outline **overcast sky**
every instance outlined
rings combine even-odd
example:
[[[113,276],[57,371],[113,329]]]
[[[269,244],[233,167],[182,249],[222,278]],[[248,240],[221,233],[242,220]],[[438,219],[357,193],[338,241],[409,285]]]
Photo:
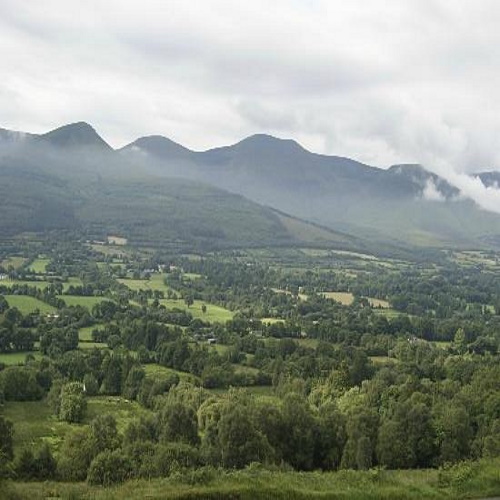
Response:
[[[398,162],[420,162],[439,171],[461,172],[500,168],[499,132],[500,128],[500,0],[339,0],[181,0],[177,1],[127,0],[0,0],[0,127],[40,133],[69,122],[87,120],[115,148],[146,134],[163,134],[197,151],[234,142],[252,133],[265,132],[285,138],[295,138],[311,151],[351,157],[383,168]]]

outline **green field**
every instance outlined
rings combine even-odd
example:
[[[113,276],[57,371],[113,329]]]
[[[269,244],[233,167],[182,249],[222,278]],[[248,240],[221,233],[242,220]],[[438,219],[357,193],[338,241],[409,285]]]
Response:
[[[135,291],[144,290],[163,291],[165,294],[169,288],[164,282],[165,276],[164,274],[154,273],[149,280],[143,279],[118,279],[117,281],[127,286],[131,290]]]
[[[106,297],[89,296],[65,295],[59,295],[58,298],[63,300],[67,306],[75,306],[79,305],[88,309],[91,310],[94,305],[104,301],[112,300]]]
[[[8,267],[13,267],[14,269],[18,269],[22,267],[26,261],[27,259],[23,257],[19,256],[9,256],[0,262],[1,265],[6,269],[10,268]]]
[[[46,272],[46,267],[50,261],[49,259],[45,258],[37,258],[29,265],[28,270],[34,272],[32,273],[41,274],[45,274]]]
[[[373,308],[386,309],[390,309],[390,304],[388,301],[380,299],[375,298],[367,297],[367,299],[370,304]]]
[[[450,499],[457,500],[477,498],[497,498],[500,493],[500,458],[477,462],[464,463],[448,469],[404,470],[400,471],[375,469],[366,471],[343,470],[336,472],[291,472],[269,471],[262,467],[250,467],[241,471],[222,472],[213,470],[177,474],[172,477],[149,480],[134,480],[109,488],[93,487],[85,483],[32,482],[7,482],[2,486],[7,499],[29,498],[35,500],[50,498],[94,499],[99,500],[148,498],[152,499],[199,500],[357,500],[395,500]]]
[[[82,328],[79,329],[79,340],[82,342],[91,342],[92,340],[92,331],[97,329],[98,330],[103,330],[105,325],[101,324],[96,324],[91,326]]]
[[[102,349],[108,349],[108,347],[106,343],[88,342],[81,342],[81,340],[78,344],[78,348],[81,349],[95,349],[93,348]]]
[[[320,294],[326,298],[331,299],[344,305],[350,305],[353,303],[354,299],[354,295],[350,292],[340,292],[333,291],[329,292],[324,292]]]
[[[29,314],[33,312],[38,309],[42,314],[45,314],[53,312],[56,310],[54,307],[39,300],[33,297],[20,295],[5,295],[7,302],[11,308],[15,307],[23,314]]]
[[[80,286],[84,285],[83,284],[80,278],[74,277],[69,277],[67,281],[64,283],[63,284],[63,290],[64,292],[71,286],[75,287]]]
[[[147,377],[157,377],[168,376],[172,374],[177,374],[181,380],[188,381],[196,381],[197,377],[194,375],[189,373],[183,372],[154,363],[143,365]]]
[[[32,280],[31,281],[25,280],[10,280],[8,279],[1,282],[1,285],[6,287],[11,288],[15,285],[25,285],[30,287],[34,287],[38,289],[43,290],[47,288],[50,284],[48,281],[36,280],[38,281]]]
[[[188,308],[183,299],[160,299],[160,304],[165,306],[168,309],[176,308],[186,310],[192,314],[194,318],[198,318],[206,321],[223,323],[233,318],[234,314],[233,312],[220,306],[207,303],[203,301],[195,300],[193,304]],[[207,308],[206,313],[203,313],[202,308],[203,304],[205,304]]]
[[[25,360],[28,355],[33,355],[36,359],[40,359],[42,356],[39,351],[23,351],[25,352],[5,353],[0,353],[0,363],[7,365],[13,365],[24,364]]]
[[[45,400],[33,402],[7,402],[3,408],[3,415],[14,423],[15,427],[14,440],[14,448],[16,453],[26,447],[36,447],[46,441],[57,451],[66,433],[72,429],[81,426],[76,424],[72,425],[58,420]],[[101,414],[110,413],[117,419],[118,428],[122,431],[129,422],[135,417],[149,412],[137,403],[129,401],[121,397],[103,396],[88,397],[88,404],[84,424],[88,424],[92,419]]]

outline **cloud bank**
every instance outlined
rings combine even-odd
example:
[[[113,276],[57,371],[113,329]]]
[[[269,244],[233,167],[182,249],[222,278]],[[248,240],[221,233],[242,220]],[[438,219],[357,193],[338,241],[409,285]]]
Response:
[[[420,163],[443,176],[486,209],[500,212],[499,192],[463,174],[500,168],[500,150],[497,146],[500,127],[500,103],[495,98],[500,81],[500,3],[495,0],[377,0],[367,1],[313,0],[252,0],[168,0],[116,0],[79,2],[75,0],[18,1],[2,0],[0,7],[0,55],[3,69],[0,84],[1,127],[40,132],[80,119],[90,122],[116,148],[142,135],[161,133],[188,147],[199,150],[240,140],[258,131],[296,139],[312,151],[351,157],[373,165],[386,166],[396,163]]]

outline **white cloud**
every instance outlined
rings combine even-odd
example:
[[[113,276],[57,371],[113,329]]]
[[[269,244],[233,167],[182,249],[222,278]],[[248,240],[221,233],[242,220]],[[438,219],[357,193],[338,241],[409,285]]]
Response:
[[[0,84],[1,126],[38,133],[65,123],[82,120],[90,122],[115,148],[146,134],[163,134],[196,150],[234,142],[251,133],[264,132],[297,139],[309,150],[352,157],[379,166],[406,162],[423,164],[454,180],[482,206],[498,210],[496,190],[483,188],[460,173],[500,168],[500,150],[497,146],[500,127],[500,103],[494,98],[500,83],[500,2],[493,0],[373,0],[249,1],[243,0],[141,0],[74,1],[70,0],[25,1],[3,0],[0,4],[0,57],[3,63]]]

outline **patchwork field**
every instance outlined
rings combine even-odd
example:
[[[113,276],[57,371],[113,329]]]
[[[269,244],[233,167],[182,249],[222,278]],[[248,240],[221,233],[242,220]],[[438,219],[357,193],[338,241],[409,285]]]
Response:
[[[15,423],[14,446],[16,454],[25,447],[35,448],[44,442],[49,443],[53,449],[57,452],[67,432],[82,425],[73,425],[58,420],[46,400],[32,402],[9,402],[4,405],[3,412],[4,416]],[[121,397],[101,396],[87,398],[88,405],[84,424],[88,424],[92,419],[99,415],[109,413],[116,418],[119,430],[123,430],[132,419],[143,414],[147,414],[148,410],[141,407],[138,403],[129,401]]]
[[[31,355],[35,357],[35,359],[39,359],[42,357],[40,351],[24,351],[26,352],[4,353],[0,353],[0,363],[7,365],[15,365],[24,364],[27,356]]]
[[[135,291],[144,290],[163,291],[165,294],[169,288],[164,282],[165,276],[164,274],[153,274],[149,280],[143,279],[118,279],[117,281],[125,285],[131,290]]]
[[[33,312],[38,309],[41,313],[45,314],[54,312],[56,309],[52,306],[41,301],[33,297],[21,295],[5,295],[5,298],[10,307],[15,307],[24,315],[29,314]]]
[[[58,298],[63,300],[67,306],[75,306],[79,305],[88,308],[90,311],[94,305],[100,303],[104,301],[112,300],[106,297],[87,296],[67,295],[59,295]]]
[[[220,306],[207,303],[203,301],[195,300],[193,304],[188,308],[183,299],[160,299],[160,304],[165,306],[168,309],[176,308],[189,311],[193,316],[193,317],[212,322],[219,322],[223,323],[233,318],[234,313]],[[207,309],[205,313],[201,310],[203,305],[206,305]]]
[[[354,295],[350,292],[338,292],[332,291],[330,292],[325,292],[321,293],[321,295],[328,299],[331,299],[344,305],[350,305],[353,303],[354,299]]]
[[[29,265],[28,270],[36,274],[45,274],[46,272],[46,267],[50,261],[49,259],[45,258],[37,258]]]
[[[23,266],[27,259],[25,257],[17,256],[9,256],[0,262],[0,263],[6,270],[10,267],[17,269],[21,268]]]

